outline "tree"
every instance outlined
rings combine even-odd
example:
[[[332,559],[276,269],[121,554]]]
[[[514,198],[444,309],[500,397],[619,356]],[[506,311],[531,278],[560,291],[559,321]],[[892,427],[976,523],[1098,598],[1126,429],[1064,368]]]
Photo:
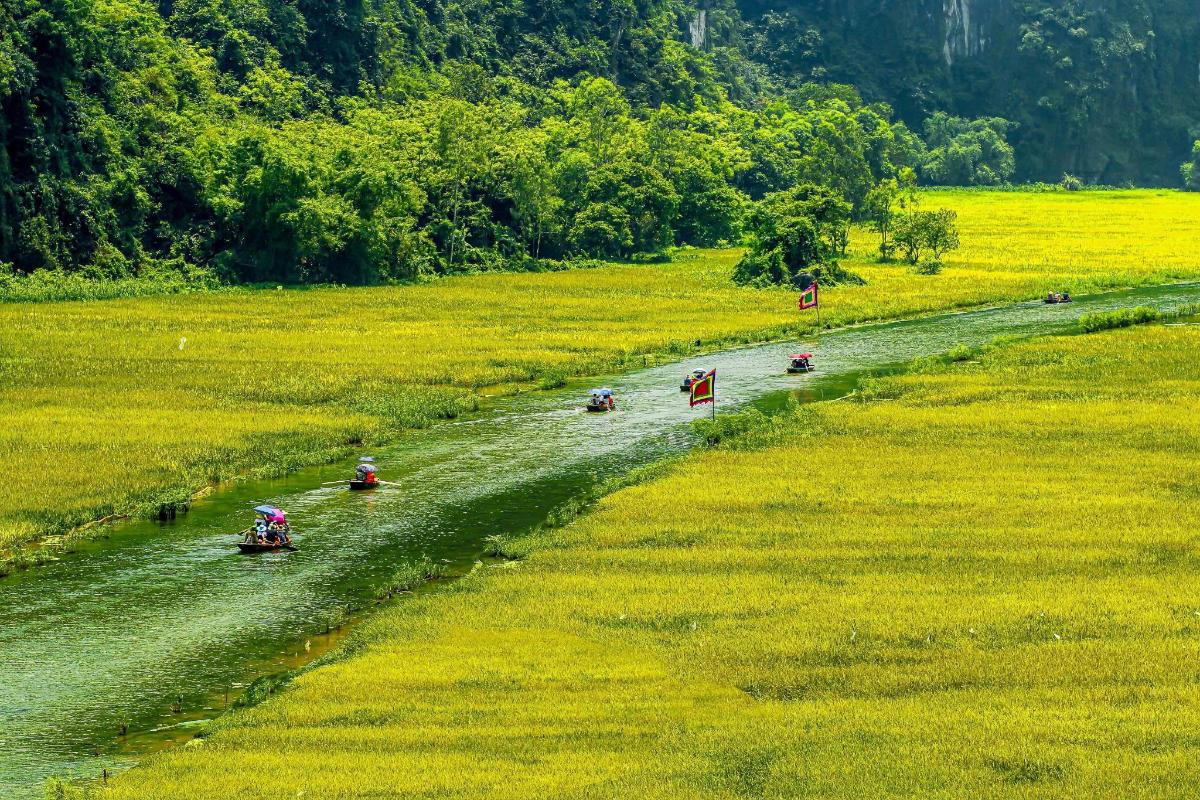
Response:
[[[894,222],[893,239],[904,254],[905,260],[914,265],[921,264],[924,256],[930,255],[933,263],[939,265],[944,254],[959,247],[959,235],[957,227],[957,213],[949,209],[940,209],[935,211],[912,211],[898,215]]]
[[[849,226],[850,206],[831,189],[812,185],[803,185],[792,191],[772,194],[759,203],[753,214],[755,241],[751,250],[736,267],[734,278],[738,283],[761,286],[790,284],[801,272],[824,269],[833,277],[839,274],[835,258],[841,242]]]
[[[1015,124],[997,117],[972,120],[951,116],[943,112],[936,112],[926,120],[925,128],[928,151],[921,169],[923,177],[931,183],[942,185],[997,185],[1005,182],[1015,173],[1015,154],[1006,137]]]
[[[898,178],[889,178],[881,181],[869,191],[864,202],[864,215],[880,235],[879,253],[881,260],[887,261],[892,259],[895,248],[888,237],[897,214],[917,204],[916,183],[916,176],[912,168],[902,167],[898,172]]]
[[[1181,166],[1181,171],[1186,189],[1190,191],[1200,191],[1200,139],[1194,143],[1190,160]]]

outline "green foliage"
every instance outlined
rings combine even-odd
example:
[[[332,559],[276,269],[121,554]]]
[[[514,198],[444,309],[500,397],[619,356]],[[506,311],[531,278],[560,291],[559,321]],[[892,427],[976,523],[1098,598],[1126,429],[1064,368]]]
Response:
[[[785,86],[812,79],[852,83],[871,99],[890,103],[900,119],[916,127],[937,110],[963,117],[1000,116],[1019,125],[1011,132],[1017,167],[1014,180],[1054,182],[1066,171],[1093,185],[1175,185],[1190,129],[1200,121],[1200,93],[1196,93],[1196,43],[1200,38],[1200,18],[1187,0],[1133,0],[1117,3],[1077,0],[954,2],[871,3],[852,7],[798,0],[738,0],[743,24],[731,36],[746,43],[745,51],[766,70],[772,83]]]
[[[936,111],[925,123],[926,144],[929,148],[921,166],[921,175],[930,183],[942,185],[996,185],[1008,181],[1015,171],[1014,149],[1007,142],[1007,135],[1013,124],[1001,118],[989,118],[967,120]]]
[[[1181,170],[1185,188],[1191,191],[1200,191],[1200,140],[1197,140],[1193,146],[1190,160],[1182,165]]]
[[[908,262],[914,265],[925,264],[920,271],[924,274],[937,274],[940,270],[940,262],[945,253],[958,248],[960,244],[957,223],[957,213],[950,209],[939,209],[935,211],[915,210],[899,215],[894,223],[894,240]]]
[[[774,193],[761,200],[754,212],[755,238],[753,247],[736,267],[734,277],[738,283],[758,286],[790,285],[800,273],[834,265],[848,235],[851,207],[831,189],[810,184],[804,184],[789,192]]]
[[[0,263],[19,276],[43,269],[117,283],[203,266],[227,281],[364,283],[414,280],[426,275],[538,266],[567,259],[658,254],[678,245],[712,246],[744,238],[751,201],[807,184],[826,185],[879,228],[885,258],[896,192],[914,169],[926,182],[991,185],[1014,176],[1014,144],[1024,154],[1058,114],[1089,114],[1111,91],[1093,79],[1097,70],[1140,60],[1140,39],[1098,12],[1053,8],[1032,16],[1020,10],[1022,57],[1089,64],[1069,103],[1044,93],[1047,120],[1008,112],[1002,102],[968,108],[937,93],[904,99],[891,90],[891,68],[869,58],[873,73],[847,69],[840,48],[852,34],[834,32],[823,12],[787,2],[766,13],[749,1],[708,4],[704,26],[684,0],[601,0],[585,5],[514,0],[160,0],[0,1],[0,148]],[[923,77],[920,59],[903,59],[906,86],[937,87],[942,76]],[[926,143],[885,104],[864,99],[890,98],[904,119],[926,131]],[[993,117],[965,119],[996,107],[1021,126]],[[895,46],[917,55],[926,45],[919,39]],[[1100,176],[1091,167],[1077,170],[1090,182]]]
[[[1128,327],[1153,322],[1159,319],[1160,315],[1156,309],[1144,306],[1122,309],[1109,312],[1096,312],[1082,315],[1078,321],[1079,329],[1086,333],[1090,333],[1104,330]]]
[[[916,192],[916,173],[909,167],[901,167],[898,171],[898,177],[882,180],[868,193],[864,201],[863,216],[880,235],[879,255],[882,261],[891,261],[896,246],[888,239],[898,213],[917,205],[919,201]]]

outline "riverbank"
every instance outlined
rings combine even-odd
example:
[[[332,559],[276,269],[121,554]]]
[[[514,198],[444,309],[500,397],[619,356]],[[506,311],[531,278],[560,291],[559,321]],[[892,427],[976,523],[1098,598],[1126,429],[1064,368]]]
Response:
[[[566,377],[622,370],[690,352],[736,343],[803,336],[815,320],[797,315],[791,292],[739,289],[727,281],[738,251],[696,251],[669,265],[619,266],[564,273],[481,275],[410,287],[226,293],[83,303],[0,305],[0,409],[12,423],[0,432],[0,465],[11,478],[0,490],[0,562],[31,558],[25,542],[50,541],[101,517],[145,514],[186,503],[196,490],[234,476],[280,474],[304,464],[323,463],[477,406],[481,393],[560,384]],[[917,276],[904,266],[871,264],[872,236],[856,233],[852,261],[869,285],[826,291],[821,321],[829,327],[1033,298],[1054,287],[1079,292],[1200,277],[1183,229],[1193,230],[1200,206],[1191,195],[1163,192],[1043,194],[929,192],[924,203],[959,208],[965,246],[938,276]]]
[[[336,795],[736,797],[769,796],[1083,796],[1189,797],[1196,745],[1185,736],[1200,700],[1185,664],[1200,632],[1190,484],[1200,446],[1200,386],[1193,369],[1200,346],[1196,327],[1148,327],[1034,341],[867,384],[858,401],[806,407],[721,450],[694,454],[664,476],[608,497],[584,520],[510,545],[523,560],[478,571],[448,589],[386,609],[362,629],[354,656],[309,673],[268,704],[223,718],[211,736],[123,775],[105,798]],[[273,744],[271,774],[254,769],[263,740]]]

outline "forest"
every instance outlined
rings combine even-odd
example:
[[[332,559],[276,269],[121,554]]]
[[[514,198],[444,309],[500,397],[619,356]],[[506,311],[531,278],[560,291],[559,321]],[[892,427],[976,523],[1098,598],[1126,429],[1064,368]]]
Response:
[[[1196,187],[1197,99],[1193,66],[1156,60],[1153,40],[1196,33],[1180,2],[1158,0],[1120,11],[1081,2],[1058,2],[1040,12],[1000,0],[956,0],[918,32],[919,16],[878,1],[835,14],[826,4],[649,0],[594,0],[586,4],[521,0],[0,0],[0,144],[0,290],[30,273],[109,279],[136,277],[243,283],[375,283],[492,269],[555,269],[578,259],[658,260],[673,246],[741,244],[754,223],[754,206],[773,194],[818,185],[840,196],[855,219],[867,218],[871,189],[909,173],[927,185],[992,185],[1035,179],[1078,184],[1123,181]],[[1196,55],[1195,35],[1169,52]]]

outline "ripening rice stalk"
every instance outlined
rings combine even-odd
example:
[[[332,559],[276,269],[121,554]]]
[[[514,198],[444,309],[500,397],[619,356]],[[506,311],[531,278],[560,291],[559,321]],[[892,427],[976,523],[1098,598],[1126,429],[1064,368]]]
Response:
[[[1200,619],[1200,565],[1194,525],[1200,461],[1200,340],[1192,328],[1144,327],[991,348],[973,358],[887,379],[876,397],[805,409],[774,427],[766,449],[738,445],[693,454],[659,476],[603,499],[586,517],[523,542],[519,569],[478,570],[451,588],[390,607],[366,624],[353,655],[301,677],[289,690],[253,710],[226,717],[202,744],[169,752],[122,776],[107,798],[178,798],[323,796],[744,798],[748,797],[1119,797],[1193,798],[1200,696],[1193,669]],[[261,770],[260,742],[271,742],[271,770]]]
[[[335,457],[347,447],[373,441],[475,408],[480,390],[491,394],[525,384],[552,386],[571,376],[643,366],[661,357],[688,355],[700,339],[702,348],[810,333],[811,319],[797,317],[793,292],[737,288],[728,280],[739,251],[692,251],[665,265],[623,265],[555,273],[478,275],[404,287],[257,292],[240,291],[80,303],[0,304],[0,468],[8,478],[0,488],[0,555],[37,536],[53,535],[113,513],[142,513],[165,497],[183,497],[207,483],[251,470],[281,472],[304,460]],[[827,291],[822,321],[833,326],[1037,297],[1050,289],[1076,292],[1200,277],[1194,250],[1200,195],[1142,191],[1067,193],[928,192],[924,207],[951,206],[958,210],[964,248],[951,254],[941,275],[920,277],[902,265],[874,264],[872,234],[856,232],[850,264],[869,284]]]

